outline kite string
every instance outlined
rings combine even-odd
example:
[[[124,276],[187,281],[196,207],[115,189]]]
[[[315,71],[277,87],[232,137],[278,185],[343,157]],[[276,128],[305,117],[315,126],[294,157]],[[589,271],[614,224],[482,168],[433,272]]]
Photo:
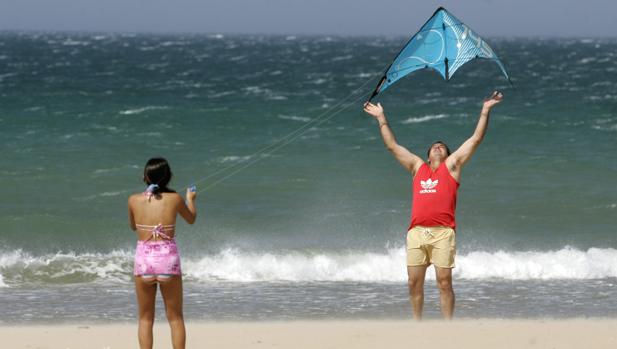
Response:
[[[230,173],[200,190],[198,192],[202,192],[224,181],[239,172],[250,166],[263,159],[265,157],[258,157],[253,159]],[[317,123],[313,124],[313,127],[320,125],[333,118],[333,117],[349,108],[350,106],[354,105],[364,98],[366,98],[371,92],[362,94],[357,98],[329,116],[321,120]],[[259,154],[262,155],[269,155],[273,153],[284,146],[292,142],[296,139],[312,129],[311,128],[298,134],[284,142],[283,142],[272,149],[267,153]]]
[[[334,116],[347,109],[352,105],[356,103],[364,97],[371,94],[367,93],[361,95],[351,103],[336,111],[333,111],[343,104],[378,76],[383,74],[382,72],[389,66],[387,65],[378,72],[373,74],[365,81],[345,97],[340,100],[312,120],[269,145],[263,148],[251,155],[245,160],[239,162],[222,168],[190,184],[192,185],[200,183],[214,176],[234,167],[243,165],[224,177],[209,185],[205,188],[198,191],[200,192],[212,187],[242,170],[260,160],[261,158],[252,159],[248,164],[243,164],[248,160],[261,154],[266,152],[271,148],[275,148],[270,153],[291,142],[306,132],[298,133],[309,127],[319,125],[330,119]],[[328,116],[331,111],[332,115]]]
[[[266,151],[270,148],[275,146],[279,143],[284,141],[288,138],[308,127],[311,126],[317,122],[323,117],[326,117],[328,113],[332,111],[338,107],[360,90],[366,86],[370,81],[374,79],[377,74],[377,72],[352,92],[329,108],[314,119],[303,125],[297,129],[291,132],[247,157],[247,160],[241,161],[228,166],[222,168],[206,176],[201,178],[192,184],[197,184],[202,182],[218,174],[241,164],[245,161],[257,156]]]
[[[305,124],[254,153],[248,156],[246,159],[220,169],[191,183],[195,185],[226,171],[227,170],[243,164],[249,160],[249,164],[255,163],[251,159],[257,158],[272,148],[279,149],[278,144],[288,144],[287,140],[291,137],[291,141],[295,140],[300,135],[304,134],[303,130],[321,124],[323,119],[328,120],[334,115],[336,115],[349,107],[349,104],[337,111],[334,110],[339,107],[361,90],[378,75],[383,73],[375,73],[354,90],[318,116]],[[353,101],[353,103],[358,103],[359,98]],[[328,117],[329,112],[333,112],[334,113]],[[242,170],[243,169],[249,166],[241,166]],[[368,94],[363,94],[359,97],[363,97]],[[232,173],[237,173],[237,171],[233,171]],[[216,183],[220,183],[219,179]]]

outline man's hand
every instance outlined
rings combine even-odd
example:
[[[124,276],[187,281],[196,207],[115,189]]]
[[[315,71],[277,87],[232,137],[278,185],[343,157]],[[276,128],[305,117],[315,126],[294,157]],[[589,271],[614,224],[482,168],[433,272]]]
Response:
[[[369,102],[364,103],[364,111],[371,116],[381,123],[381,122],[385,121],[385,116],[383,108],[380,103],[377,103],[376,105]]]
[[[483,106],[484,109],[488,109],[489,110],[495,105],[499,103],[503,100],[503,96],[501,92],[497,91],[494,91],[489,97],[484,99]]]

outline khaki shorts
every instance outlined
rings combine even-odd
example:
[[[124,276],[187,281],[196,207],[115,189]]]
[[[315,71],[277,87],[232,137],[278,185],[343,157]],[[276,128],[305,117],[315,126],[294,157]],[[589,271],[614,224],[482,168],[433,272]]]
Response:
[[[455,230],[449,227],[437,226],[439,227],[431,227],[415,226],[407,233],[407,266],[422,266],[432,264],[438,267],[445,268],[454,268],[454,263],[456,246],[455,237]]]

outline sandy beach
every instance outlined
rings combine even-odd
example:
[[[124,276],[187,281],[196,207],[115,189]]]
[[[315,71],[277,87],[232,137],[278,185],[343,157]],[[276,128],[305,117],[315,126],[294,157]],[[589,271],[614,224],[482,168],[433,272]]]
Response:
[[[617,348],[616,319],[533,320],[491,320],[457,320],[452,322],[430,321],[419,323],[401,320],[331,321],[255,322],[187,323],[188,347],[197,348],[334,348],[391,348],[403,346],[418,348],[548,348]],[[0,330],[3,348],[110,348],[137,348],[136,324],[103,325],[75,324],[69,325],[4,326]],[[170,337],[166,323],[158,323],[155,327],[155,348],[170,348]]]

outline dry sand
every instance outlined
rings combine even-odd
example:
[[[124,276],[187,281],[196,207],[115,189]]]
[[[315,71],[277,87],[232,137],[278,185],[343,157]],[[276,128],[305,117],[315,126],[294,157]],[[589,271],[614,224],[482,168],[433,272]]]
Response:
[[[578,320],[457,320],[452,322],[428,321],[420,323],[402,320],[330,321],[254,322],[187,323],[187,348],[298,348],[351,348],[355,349],[368,348],[374,349],[403,348],[501,348],[617,348],[617,319],[582,319]],[[0,326],[0,347],[9,349],[26,348],[110,348],[137,348],[136,324],[101,325],[81,324],[77,325],[54,325]],[[155,348],[171,348],[169,329],[165,323],[158,323],[154,328]]]

